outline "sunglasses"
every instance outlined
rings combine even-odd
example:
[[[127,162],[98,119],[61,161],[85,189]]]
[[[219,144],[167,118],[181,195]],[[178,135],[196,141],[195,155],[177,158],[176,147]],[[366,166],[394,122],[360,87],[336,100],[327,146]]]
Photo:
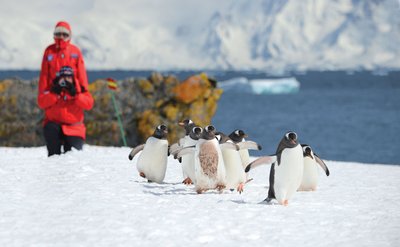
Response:
[[[68,33],[58,32],[53,34],[55,35],[53,36],[57,37],[61,37],[68,38],[69,36],[69,34]]]

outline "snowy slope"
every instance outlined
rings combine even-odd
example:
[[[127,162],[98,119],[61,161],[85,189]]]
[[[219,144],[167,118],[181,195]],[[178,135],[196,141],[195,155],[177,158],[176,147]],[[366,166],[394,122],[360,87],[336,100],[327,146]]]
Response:
[[[399,49],[395,47],[400,38],[400,14],[399,3],[394,1],[289,1],[260,0],[250,5],[246,2],[236,2],[227,14],[222,16],[216,23],[217,29],[210,25],[211,33],[215,33],[214,44],[220,44],[219,50],[215,52],[215,47],[211,46],[219,61],[226,61],[225,66],[235,68],[239,67],[236,61],[241,61],[240,67],[261,68],[266,66],[271,68],[300,69],[298,70],[313,68],[323,69],[338,68],[344,69],[361,67],[371,69],[378,67],[398,67]]]
[[[399,246],[400,214],[398,210],[400,206],[400,166],[363,164],[326,161],[332,173],[330,177],[325,177],[321,172],[319,189],[315,192],[297,192],[287,207],[277,205],[269,206],[258,203],[266,197],[269,166],[260,167],[249,174],[255,179],[246,186],[243,194],[226,192],[222,194],[210,192],[197,196],[192,187],[181,184],[180,164],[170,159],[165,184],[148,184],[139,177],[135,168],[135,160],[129,161],[127,157],[130,149],[105,147],[85,146],[83,152],[72,152],[63,156],[47,158],[45,148],[0,148],[0,246],[205,246],[292,246]]]
[[[1,5],[0,26],[0,69],[18,69],[22,68],[39,69],[44,48],[52,41],[52,31],[56,22],[61,19],[69,21],[72,25],[74,35],[73,40],[83,51],[89,69],[238,69],[267,69],[273,72],[280,72],[284,70],[329,69],[360,69],[399,68],[400,49],[398,45],[400,38],[400,6],[397,0],[370,1],[356,0],[323,1],[309,0],[302,1],[292,0],[261,0],[245,1],[221,0],[217,2],[209,0],[199,1],[121,0],[114,2],[104,0],[80,1],[57,1],[45,0],[37,1],[34,6],[28,0],[14,1],[0,0]]]

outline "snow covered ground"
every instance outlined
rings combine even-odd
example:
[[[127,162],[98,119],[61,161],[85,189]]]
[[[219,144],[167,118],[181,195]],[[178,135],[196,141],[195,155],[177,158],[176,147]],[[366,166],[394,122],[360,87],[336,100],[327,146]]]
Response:
[[[227,192],[220,194],[213,192],[197,195],[192,187],[181,184],[182,177],[179,163],[170,158],[164,184],[149,184],[137,175],[135,164],[136,159],[128,161],[129,148],[98,147],[86,145],[83,152],[72,152],[62,156],[46,158],[46,148],[0,148],[0,246],[279,246],[400,246],[400,166],[326,161],[332,175],[326,178],[321,171],[319,189],[315,192],[297,192],[287,206],[258,204],[267,196],[269,165],[252,170],[249,176],[255,179],[247,185],[243,194]]]

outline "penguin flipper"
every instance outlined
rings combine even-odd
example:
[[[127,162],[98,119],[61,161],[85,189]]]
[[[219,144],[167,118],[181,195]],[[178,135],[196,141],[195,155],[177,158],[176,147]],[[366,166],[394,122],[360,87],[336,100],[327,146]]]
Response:
[[[177,149],[172,152],[169,153],[175,158],[173,159],[176,159],[181,160],[182,156],[191,152],[187,151],[183,151],[183,150],[188,149],[195,148],[195,146],[189,146],[185,147],[179,146]],[[182,150],[183,152],[183,154],[179,155],[179,154]]]
[[[136,154],[140,152],[144,148],[145,144],[142,144],[137,146],[133,149],[132,150],[129,155],[129,160],[132,160]]]
[[[245,149],[256,150],[260,150],[262,149],[261,145],[260,145],[253,141],[243,141],[245,142],[240,142],[236,144],[238,145],[240,149]]]
[[[267,164],[271,164],[275,162],[277,158],[276,155],[272,155],[274,156],[263,156],[253,161],[246,166],[245,171],[247,173],[252,169],[253,169],[261,165]]]
[[[190,146],[183,148],[178,151],[174,156],[174,158],[179,159],[184,155],[186,154],[190,154],[194,152],[195,150],[195,146]]]
[[[180,144],[178,143],[173,143],[169,148],[169,152],[170,154],[174,154],[175,152],[179,151],[180,147]]]
[[[185,143],[185,138],[181,138],[179,139],[177,144],[180,146],[183,146]]]
[[[223,149],[229,149],[239,151],[240,148],[239,147],[237,144],[230,142],[227,142],[220,144],[220,148]]]
[[[330,174],[330,172],[327,166],[323,161],[323,160],[319,158],[315,153],[314,156],[316,161],[322,168],[325,172],[326,176],[329,176]]]

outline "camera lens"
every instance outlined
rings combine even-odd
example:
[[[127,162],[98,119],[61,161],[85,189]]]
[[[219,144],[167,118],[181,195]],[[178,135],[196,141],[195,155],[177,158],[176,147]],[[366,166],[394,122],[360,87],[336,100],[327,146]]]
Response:
[[[59,83],[59,84],[61,87],[65,87],[66,86],[66,82],[63,80],[62,79]]]

